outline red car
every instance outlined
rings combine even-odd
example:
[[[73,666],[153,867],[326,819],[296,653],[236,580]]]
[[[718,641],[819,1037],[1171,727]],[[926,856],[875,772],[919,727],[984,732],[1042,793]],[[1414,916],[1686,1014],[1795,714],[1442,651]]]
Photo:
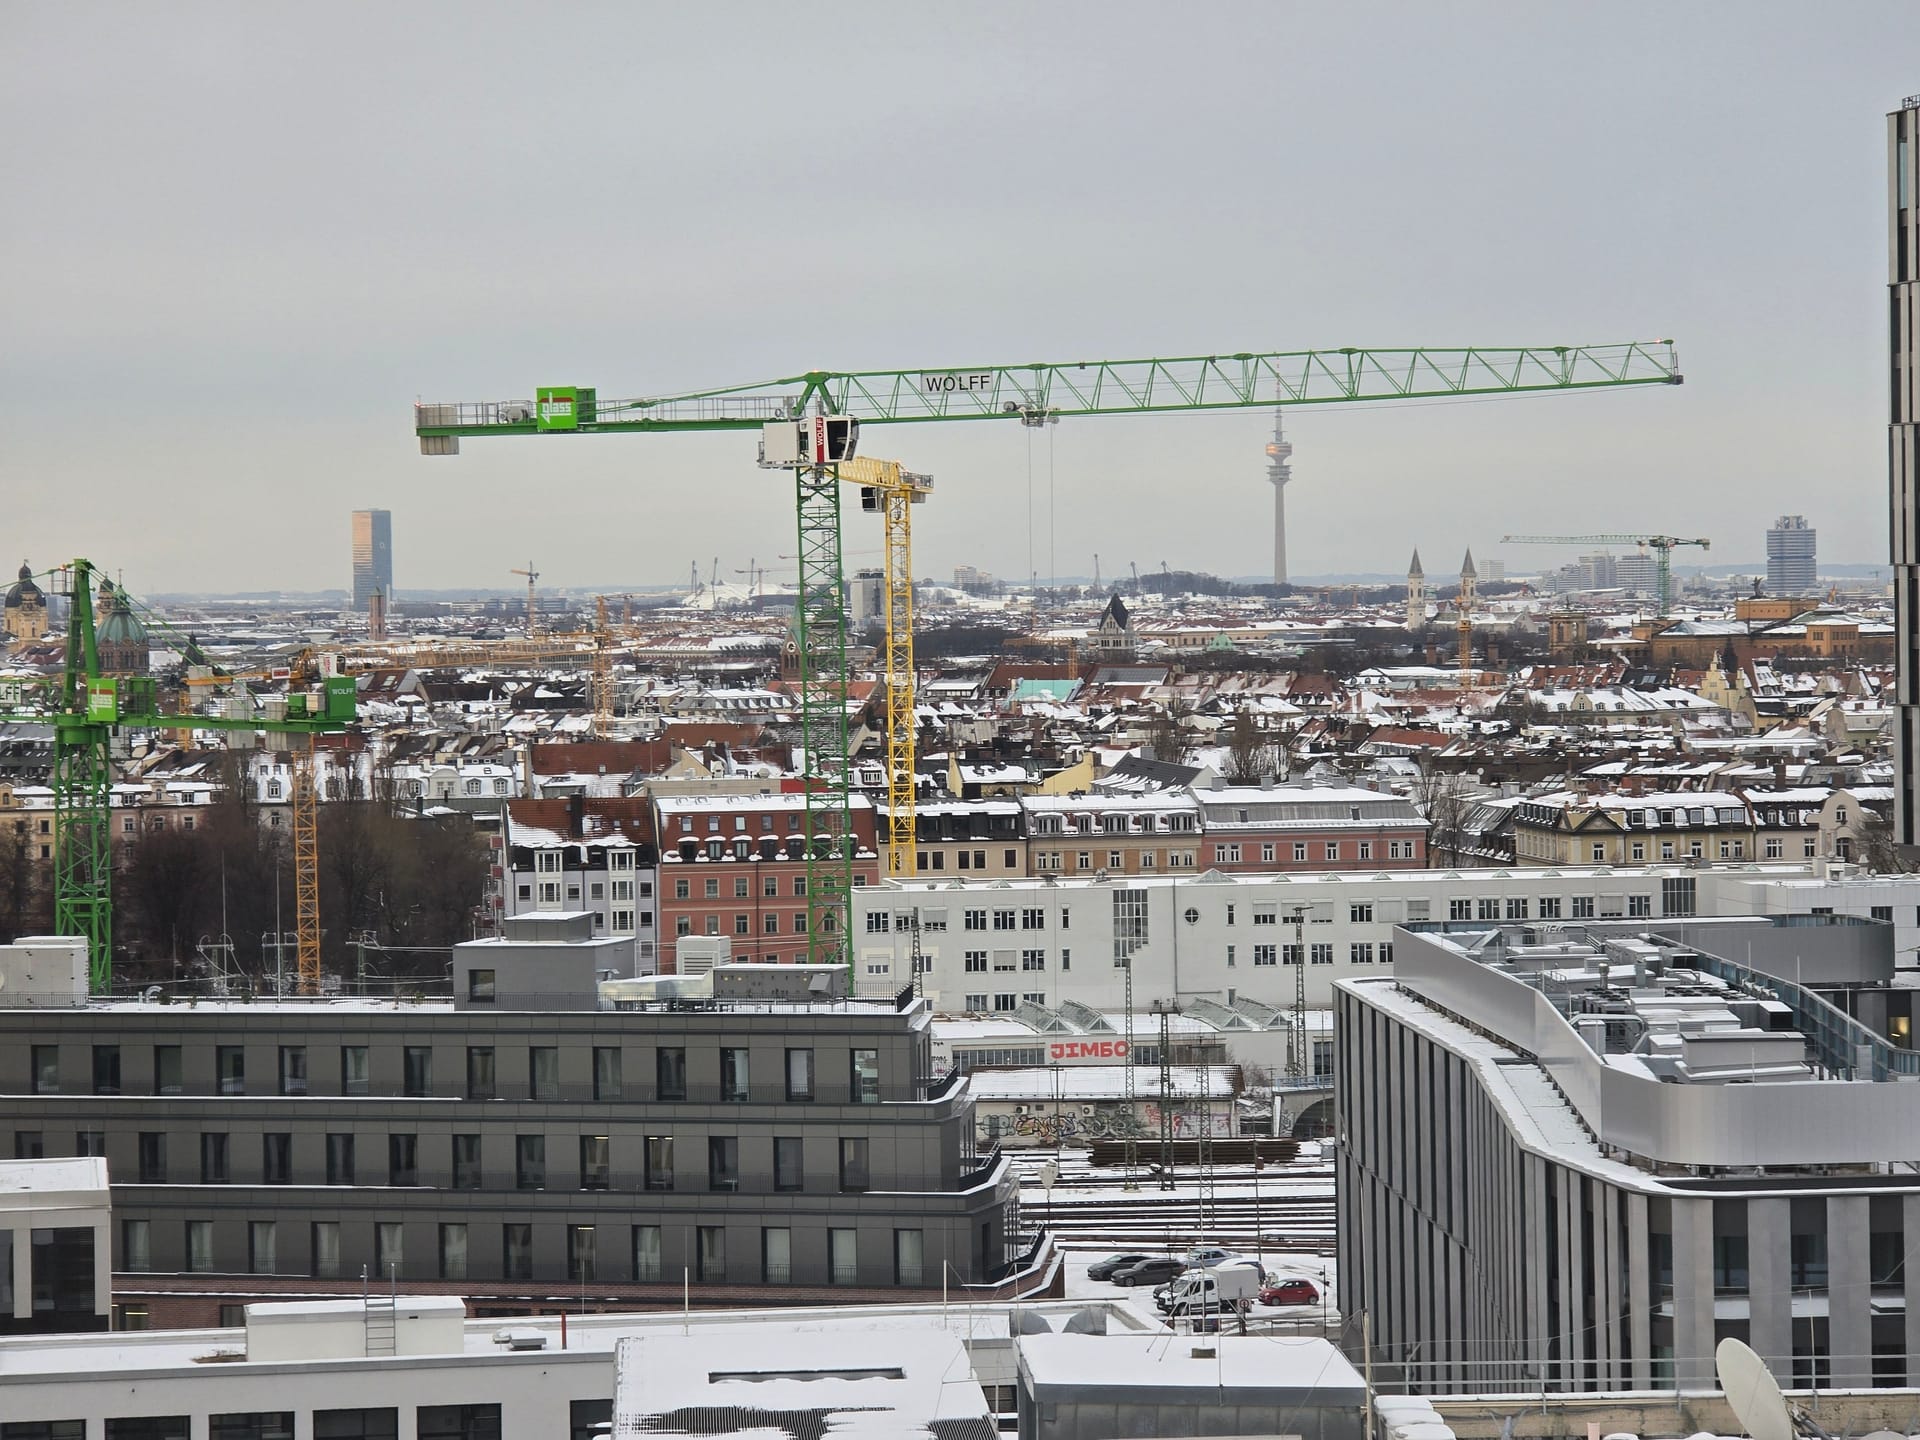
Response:
[[[1273,1306],[1289,1306],[1318,1304],[1319,1298],[1318,1291],[1310,1281],[1300,1278],[1286,1278],[1263,1286],[1258,1297],[1261,1304]]]

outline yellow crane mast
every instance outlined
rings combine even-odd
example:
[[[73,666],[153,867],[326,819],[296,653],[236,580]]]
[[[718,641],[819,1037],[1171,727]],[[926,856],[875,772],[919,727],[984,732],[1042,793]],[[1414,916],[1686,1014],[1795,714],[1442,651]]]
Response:
[[[898,461],[859,457],[839,462],[836,469],[841,482],[861,486],[863,509],[882,513],[884,525],[883,602],[884,627],[883,674],[886,708],[885,742],[888,802],[887,871],[890,876],[911,876],[916,869],[915,780],[916,740],[910,507],[931,494],[933,477],[904,470]]]

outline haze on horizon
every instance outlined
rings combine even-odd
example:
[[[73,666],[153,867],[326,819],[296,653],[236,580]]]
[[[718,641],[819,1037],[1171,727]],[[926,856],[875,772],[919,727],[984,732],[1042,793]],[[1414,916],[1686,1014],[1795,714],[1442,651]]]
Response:
[[[719,435],[467,442],[459,459],[420,458],[410,430],[413,400],[529,398],[536,384],[574,382],[629,396],[832,368],[915,368],[1307,347],[1679,341],[1685,386],[1532,400],[1290,410],[1292,569],[1395,573],[1416,545],[1437,577],[1469,546],[1521,570],[1572,556],[1497,547],[1501,532],[1654,529],[1713,538],[1715,559],[1755,557],[1776,514],[1805,513],[1829,562],[1885,558],[1885,112],[1920,87],[1920,12],[1907,2],[1574,7],[1265,4],[837,7],[803,16],[775,6],[60,4],[21,0],[0,53],[0,180],[10,201],[0,244],[2,562],[89,556],[142,592],[340,588],[347,580],[349,510],[392,510],[398,588],[514,587],[508,568],[533,561],[548,584],[668,583],[719,556],[724,573],[794,551],[790,489],[754,465],[750,439]],[[1263,414],[870,430],[863,449],[935,474],[937,493],[916,517],[916,570],[938,578],[965,562],[1011,577],[1127,570],[1264,571],[1271,515]],[[878,533],[849,512],[848,564],[877,563]]]

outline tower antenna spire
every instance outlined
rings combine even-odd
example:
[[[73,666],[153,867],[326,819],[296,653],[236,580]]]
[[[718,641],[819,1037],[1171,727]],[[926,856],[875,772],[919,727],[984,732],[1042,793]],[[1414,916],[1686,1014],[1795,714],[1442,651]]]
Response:
[[[1284,407],[1276,403],[1273,438],[1266,448],[1269,461],[1266,478],[1274,487],[1274,584],[1280,587],[1289,583],[1286,549],[1285,509],[1284,492],[1292,477],[1290,462],[1293,446],[1285,437],[1283,425]],[[1276,384],[1276,397],[1283,393]]]

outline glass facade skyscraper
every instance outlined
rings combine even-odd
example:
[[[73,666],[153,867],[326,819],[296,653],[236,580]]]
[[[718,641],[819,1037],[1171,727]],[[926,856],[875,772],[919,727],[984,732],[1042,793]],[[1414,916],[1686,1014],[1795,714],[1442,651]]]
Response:
[[[391,527],[390,512],[383,509],[354,511],[352,517],[353,608],[364,613],[376,591],[391,597],[393,585]]]

